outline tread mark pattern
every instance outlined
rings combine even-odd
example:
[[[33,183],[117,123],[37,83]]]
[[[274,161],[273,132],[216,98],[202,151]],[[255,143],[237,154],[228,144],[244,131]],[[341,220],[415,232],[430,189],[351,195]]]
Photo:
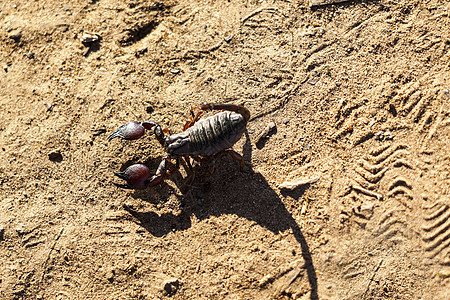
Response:
[[[405,167],[410,169],[414,169],[412,164],[403,158],[409,156],[410,153],[406,150],[407,146],[402,144],[390,145],[391,144],[386,144],[371,150],[366,157],[358,161],[354,169],[355,173],[358,175],[355,179],[357,183],[366,188],[372,190],[376,189],[377,185],[391,167]]]
[[[421,91],[419,91],[415,90],[411,95],[409,98],[409,102],[405,102],[401,110],[402,114],[407,116],[418,103],[421,99],[422,95]]]
[[[425,224],[422,228],[424,232],[422,238],[425,243],[425,250],[430,252],[430,257],[433,258],[442,255],[442,264],[450,264],[449,253],[450,255],[450,206],[447,204],[442,202],[438,202],[430,207],[425,208],[426,212],[424,218]]]
[[[427,92],[421,90],[421,86],[426,85],[427,80],[429,80],[429,73],[417,81],[404,86],[392,100],[392,103],[396,103],[397,109],[400,115],[408,119],[417,124],[418,128],[415,130],[422,134],[432,135],[434,130],[433,128],[439,125],[441,113],[435,113],[438,111],[431,106],[437,102],[433,100],[439,99],[438,93],[441,88],[438,88]]]
[[[426,108],[430,103],[430,100],[432,100],[428,97],[424,98],[421,98],[419,101],[411,111],[410,116],[411,114],[411,119],[417,124],[425,112]]]
[[[425,93],[420,92],[420,83],[416,82],[415,84],[405,87],[399,94],[399,98],[392,100],[395,102],[401,102],[400,115],[407,118],[417,124],[417,128],[416,131],[425,136],[425,140],[423,142],[424,145],[432,138],[442,121],[443,111],[443,107],[448,100],[444,96],[440,96],[441,87],[436,87],[435,89]],[[438,102],[441,102],[440,109],[437,108]],[[426,76],[422,79],[426,80],[429,76]]]
[[[373,231],[374,235],[384,241],[390,240],[396,236],[406,237],[407,239],[411,235],[408,231],[408,223],[404,217],[406,211],[398,209],[394,209],[387,212],[382,216],[380,221],[377,224]]]
[[[414,199],[412,192],[412,186],[406,179],[401,177],[398,177],[394,179],[394,181],[389,185],[388,189],[389,191],[387,195],[389,197],[395,198],[397,200],[406,207],[410,209],[412,209],[411,201]]]

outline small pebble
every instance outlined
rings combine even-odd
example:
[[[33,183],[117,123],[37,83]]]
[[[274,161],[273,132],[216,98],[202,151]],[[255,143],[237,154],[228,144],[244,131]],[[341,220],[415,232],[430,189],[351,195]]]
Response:
[[[152,114],[154,112],[154,108],[152,106],[148,105],[146,108],[146,112],[150,114]]]
[[[381,141],[393,140],[394,137],[392,133],[388,130],[384,131],[380,131],[375,134],[375,139]]]
[[[4,238],[4,234],[5,230],[3,226],[0,226],[0,240],[1,242]]]
[[[311,85],[313,85],[317,84],[320,78],[319,76],[313,76],[307,83]]]
[[[173,74],[175,74],[175,75],[180,73],[180,70],[178,69],[172,69],[169,71]]]
[[[21,225],[19,225],[15,227],[15,231],[20,235],[22,235],[26,233],[25,231],[25,227],[24,226],[20,224]]]
[[[51,161],[58,162],[62,161],[63,159],[60,149],[56,149],[51,151],[48,153],[48,156]]]
[[[8,36],[9,38],[13,40],[17,43],[19,42],[22,37],[22,33],[21,30],[17,29],[12,31],[11,31]]]
[[[100,41],[101,40],[101,36],[99,34],[95,33],[84,33],[81,38],[81,43],[87,47],[89,47],[93,44]]]
[[[308,184],[312,184],[316,182],[321,178],[319,177],[313,177],[315,178],[296,180],[298,181],[286,181],[279,185],[279,189],[285,189],[292,190],[298,187],[303,186]]]
[[[138,58],[142,56],[148,52],[148,47],[146,46],[144,47],[142,47],[136,50],[135,55]]]
[[[442,269],[444,270],[440,270],[438,274],[438,276],[442,278],[446,278],[450,277],[450,270]]]
[[[30,59],[34,59],[35,58],[35,54],[31,52],[26,52],[22,54],[24,55],[22,56],[24,56]]]
[[[176,278],[171,278],[166,280],[161,284],[165,293],[169,295],[173,294],[178,290],[179,284],[179,280]]]
[[[266,139],[272,134],[275,133],[276,129],[277,129],[276,124],[272,121],[268,123],[268,124],[261,133],[258,137],[257,142],[255,143],[259,144],[263,142]]]
[[[8,72],[9,70],[7,65],[4,65],[3,68],[5,72]]]
[[[370,219],[372,217],[373,213],[374,205],[371,203],[367,203],[369,204],[364,204],[358,207],[354,208],[354,213],[357,215],[366,219]]]
[[[115,274],[114,275],[114,270],[110,270],[106,272],[105,277],[111,284],[114,280]]]
[[[450,89],[447,89],[442,92],[445,94],[449,99],[450,97]]]
[[[384,134],[384,139],[387,140],[392,140],[393,138],[393,136],[391,132],[390,131],[386,131]]]
[[[232,39],[234,37],[231,35],[229,36],[228,36],[224,38],[225,42],[229,43]]]

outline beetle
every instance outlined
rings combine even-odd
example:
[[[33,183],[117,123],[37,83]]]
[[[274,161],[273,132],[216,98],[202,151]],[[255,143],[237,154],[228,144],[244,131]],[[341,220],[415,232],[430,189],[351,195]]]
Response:
[[[110,141],[115,138],[120,138],[126,140],[135,140],[141,138],[147,130],[153,130],[156,138],[165,149],[167,154],[163,158],[157,169],[156,173],[152,176],[148,167],[142,164],[131,165],[122,172],[113,172],[116,176],[126,181],[126,184],[114,183],[118,187],[129,189],[143,189],[147,187],[156,185],[177,170],[180,164],[180,159],[184,158],[191,171],[193,171],[190,158],[199,161],[206,159],[214,159],[229,155],[240,162],[241,171],[244,165],[244,158],[231,148],[242,136],[246,129],[247,124],[250,118],[250,111],[242,105],[218,103],[205,103],[190,109],[192,115],[186,123],[181,133],[172,134],[167,130],[163,130],[159,124],[153,121],[131,121],[121,126],[108,136],[107,140]],[[203,119],[199,118],[206,110],[217,110],[220,112]],[[175,166],[169,170],[167,162],[175,159]],[[166,137],[164,133],[171,134]]]

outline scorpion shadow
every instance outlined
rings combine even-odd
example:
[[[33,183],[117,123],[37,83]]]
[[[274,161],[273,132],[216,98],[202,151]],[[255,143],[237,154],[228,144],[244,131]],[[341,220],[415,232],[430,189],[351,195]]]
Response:
[[[280,198],[262,175],[253,171],[251,167],[237,176],[236,162],[229,160],[227,169],[227,159],[221,159],[214,175],[205,178],[197,177],[194,184],[205,181],[200,188],[196,187],[195,192],[189,191],[180,199],[182,208],[180,215],[166,214],[159,215],[154,212],[140,212],[128,207],[124,207],[135,219],[138,223],[150,233],[155,236],[161,237],[174,230],[184,230],[191,227],[191,215],[195,215],[199,220],[213,215],[218,216],[224,214],[234,214],[256,222],[260,225],[275,233],[291,229],[296,240],[300,245],[311,290],[311,299],[318,299],[317,288],[317,278],[309,247],[298,225],[286,208]],[[252,149],[249,136],[246,131],[246,140],[243,150],[245,162],[251,161]],[[148,199],[148,191],[135,191],[133,197],[143,199]],[[196,173],[204,172],[200,166],[193,166]],[[300,197],[305,190],[297,191],[295,198]],[[221,182],[226,188],[226,193],[222,192]],[[188,193],[196,194],[187,198]]]

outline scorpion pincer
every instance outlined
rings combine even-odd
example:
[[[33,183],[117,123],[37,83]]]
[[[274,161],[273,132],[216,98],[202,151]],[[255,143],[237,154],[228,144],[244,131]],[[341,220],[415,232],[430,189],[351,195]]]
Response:
[[[164,133],[171,131],[163,131],[160,125],[153,121],[146,121],[142,122],[132,121],[121,126],[108,137],[108,142],[116,137],[127,140],[133,140],[141,138],[147,130],[152,130],[160,144],[164,147],[167,153],[163,158],[153,177],[148,167],[142,164],[131,165],[122,172],[113,172],[116,176],[125,180],[126,184],[113,183],[119,187],[133,189],[143,189],[147,187],[156,185],[169,175],[179,169],[180,159],[184,158],[191,171],[193,171],[190,158],[199,161],[206,159],[215,159],[225,155],[229,155],[240,162],[241,170],[244,164],[244,160],[241,155],[230,148],[239,140],[245,131],[250,117],[250,111],[242,105],[215,103],[217,104],[202,104],[191,109],[192,117],[186,122],[183,132],[166,137]],[[205,110],[219,110],[220,112],[204,119],[199,119]],[[167,161],[176,160],[174,167],[170,169],[167,166]]]

